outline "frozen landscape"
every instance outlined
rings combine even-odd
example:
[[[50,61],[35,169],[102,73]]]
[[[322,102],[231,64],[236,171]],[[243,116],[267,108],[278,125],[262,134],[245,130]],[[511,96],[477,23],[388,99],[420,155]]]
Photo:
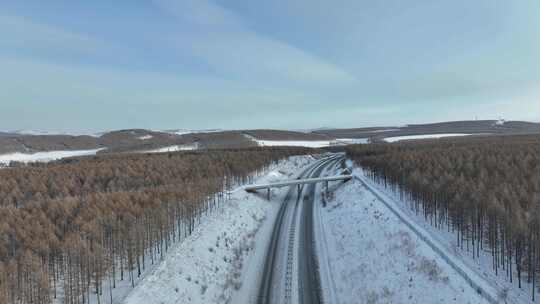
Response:
[[[535,304],[540,299],[540,1],[465,1],[279,0],[275,1],[207,0],[84,1],[0,0],[0,304]]]
[[[321,184],[314,187],[314,233],[320,273],[321,303],[496,303],[497,295],[491,284],[482,278],[462,275],[447,259],[460,259],[422,228],[421,219],[414,219],[403,213],[395,201],[386,197],[382,202],[384,191],[372,189],[356,178],[344,184],[342,182],[331,182],[327,194]],[[247,194],[239,184],[230,194],[230,198],[214,214],[203,218],[192,235],[173,247],[158,265],[148,268],[133,290],[129,284],[115,291],[114,303],[260,303],[261,270],[267,258],[272,231],[281,204],[288,189],[272,190],[271,202],[266,199],[266,193]],[[256,179],[261,184],[291,179],[317,162],[311,157],[295,157],[276,166]],[[272,303],[302,303],[297,292],[287,299],[286,294],[273,298]],[[341,161],[330,163],[321,173],[323,176],[339,174]],[[299,271],[301,256],[293,255],[293,268]],[[293,287],[302,284],[299,277],[292,280]],[[460,263],[461,271],[474,272]],[[481,281],[471,285],[470,278]],[[377,196],[372,191],[383,191]],[[107,303],[106,296],[101,301]]]
[[[169,248],[163,257],[152,263],[147,259],[140,277],[131,273],[112,288],[110,278],[102,282],[103,294],[89,293],[87,300],[91,303],[159,304],[176,303],[422,303],[529,303],[532,286],[524,281],[522,290],[504,276],[496,276],[491,269],[489,253],[484,251],[474,260],[470,254],[458,248],[455,237],[449,230],[434,228],[421,216],[406,207],[414,203],[396,195],[395,188],[386,188],[367,177],[364,170],[341,153],[329,153],[313,156],[294,156],[273,165],[249,179],[252,184],[266,185],[299,179],[312,182],[298,186],[274,188],[253,193],[244,192],[245,183],[231,184],[225,202],[210,213],[198,216],[193,232]],[[13,160],[24,162],[47,162],[67,157],[95,155],[99,150],[55,151],[25,155],[11,154],[2,158],[5,164]],[[197,148],[177,145],[144,152],[170,155],[175,152]],[[352,173],[354,178],[348,181],[319,182],[315,179]],[[345,139],[341,141],[366,145],[366,141],[358,139]],[[55,303],[63,303],[66,299],[61,289]],[[304,142],[276,141],[291,146]],[[418,136],[414,139],[428,139],[428,136]],[[319,145],[317,141],[305,145]]]

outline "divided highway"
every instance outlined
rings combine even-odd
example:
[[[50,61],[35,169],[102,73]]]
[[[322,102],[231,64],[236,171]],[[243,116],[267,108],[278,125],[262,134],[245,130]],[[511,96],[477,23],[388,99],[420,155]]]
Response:
[[[303,186],[294,186],[290,187],[277,215],[268,249],[257,304],[278,303],[308,303],[312,304],[323,303],[318,263],[315,244],[315,237],[313,223],[313,207],[315,203],[322,203],[317,200],[316,183]],[[334,166],[343,160],[343,155],[335,155],[320,160],[303,172],[298,178],[313,178],[320,177],[325,170]]]

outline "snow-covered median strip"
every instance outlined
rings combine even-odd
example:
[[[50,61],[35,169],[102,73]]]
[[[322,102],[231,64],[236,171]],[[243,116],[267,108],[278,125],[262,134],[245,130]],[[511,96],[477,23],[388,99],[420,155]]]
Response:
[[[456,137],[469,136],[473,134],[457,133],[446,133],[444,134],[435,134],[415,135],[401,136],[389,137],[382,139],[386,142],[392,143],[395,142],[409,140],[433,139],[436,139],[448,137]]]
[[[240,191],[231,194],[231,198],[223,204],[220,210],[203,218],[192,234],[169,250],[164,260],[146,275],[127,296],[123,302],[129,304],[210,303],[234,303],[238,299],[251,299],[252,284],[256,284],[258,273],[251,266],[258,265],[267,245],[264,236],[269,233],[268,228],[279,204],[277,198],[272,202],[265,201],[264,195],[259,196]],[[256,182],[269,182],[292,178],[293,174],[313,161],[312,157],[300,156],[281,162],[263,175],[256,178]]]
[[[26,163],[31,162],[47,162],[64,158],[80,156],[94,155],[101,150],[105,148],[99,148],[101,149],[84,150],[62,151],[55,151],[39,152],[31,154],[21,153],[17,152],[17,153],[6,154],[0,155],[0,164],[8,165],[9,163],[13,161]]]
[[[326,238],[329,242],[328,253],[337,287],[337,296],[340,303],[489,303],[492,297],[490,286],[481,286],[490,293],[486,295],[487,299],[478,293],[477,288],[471,288],[470,282],[431,246],[422,235],[417,233],[417,228],[409,225],[382,200],[385,200],[357,180],[353,180],[337,190],[334,198],[321,213]]]

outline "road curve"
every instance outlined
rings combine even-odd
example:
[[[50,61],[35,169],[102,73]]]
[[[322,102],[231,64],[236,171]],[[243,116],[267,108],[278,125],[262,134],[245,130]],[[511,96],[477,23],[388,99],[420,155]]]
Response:
[[[305,187],[290,187],[278,212],[275,222],[262,275],[257,304],[280,303],[323,303],[322,299],[318,265],[315,247],[315,239],[313,227],[313,206],[316,196],[316,185],[312,184]],[[344,158],[338,155],[325,158],[318,161],[300,174],[299,178],[319,177],[326,167],[332,166]]]

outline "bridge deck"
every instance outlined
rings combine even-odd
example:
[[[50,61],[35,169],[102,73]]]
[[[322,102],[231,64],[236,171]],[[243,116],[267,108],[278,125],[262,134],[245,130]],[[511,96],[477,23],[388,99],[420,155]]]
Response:
[[[340,175],[336,176],[316,178],[300,179],[280,182],[264,184],[256,185],[249,185],[244,187],[244,190],[248,192],[252,192],[263,189],[277,188],[290,186],[304,184],[309,184],[321,182],[326,182],[343,180],[346,181],[352,179],[352,175]]]

